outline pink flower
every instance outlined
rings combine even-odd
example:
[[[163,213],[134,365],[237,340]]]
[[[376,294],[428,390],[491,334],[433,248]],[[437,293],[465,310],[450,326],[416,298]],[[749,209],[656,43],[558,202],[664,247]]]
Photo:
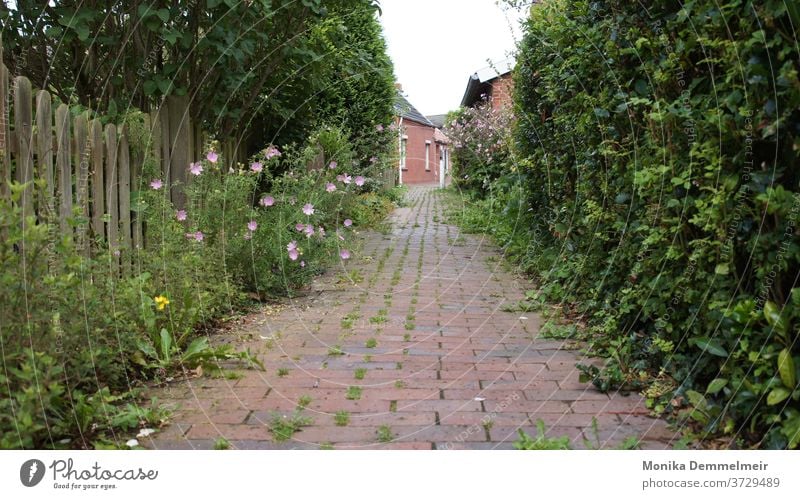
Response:
[[[187,212],[184,210],[180,210],[176,212],[176,219],[179,221],[185,221],[187,218]]]
[[[306,263],[305,265],[305,261],[301,261],[300,264],[301,267],[305,267]]]
[[[275,201],[273,197],[271,196],[266,196],[259,201],[261,205],[266,207],[273,206]]]
[[[186,238],[190,239],[194,239],[198,242],[202,242],[204,238],[204,234],[200,231],[196,231],[198,232],[191,233],[187,233],[185,234]]]
[[[378,124],[376,127],[376,131],[381,132],[385,129],[384,128],[382,124]]]
[[[357,176],[355,179],[355,184],[358,186],[363,186],[365,182],[365,178],[362,176]]]
[[[194,162],[189,164],[189,170],[193,175],[198,176],[203,172],[203,168],[201,163],[199,162]]]
[[[305,226],[305,224],[301,223],[299,223],[295,225],[295,228],[297,232],[301,232],[304,230]]]
[[[342,181],[345,184],[350,184],[350,183],[352,179],[350,175],[344,173]]]
[[[377,162],[378,158],[374,156],[373,155],[370,159],[370,162],[373,163]]]
[[[343,260],[346,260],[350,258],[350,252],[346,249],[342,249],[339,254],[340,254],[340,258]]]
[[[259,162],[253,162],[250,166],[251,170],[254,172],[258,173],[262,171],[263,169],[263,164]]]
[[[326,186],[326,191],[330,193],[335,191],[336,190],[336,186],[332,183],[327,183]]]
[[[212,163],[216,163],[218,159],[218,154],[214,151],[209,151],[206,156],[207,160]]]
[[[346,227],[350,227],[353,223],[351,219],[346,219],[343,221],[343,225]]]
[[[287,250],[291,252],[292,251],[297,249],[297,242],[295,241],[291,241],[291,242],[287,244]]]
[[[304,232],[307,238],[311,237],[314,233],[314,226],[310,224],[309,224],[305,226]]]
[[[299,257],[299,252],[295,249],[293,249],[288,251],[288,255],[291,260],[294,261]]]
[[[331,169],[335,169],[338,165],[339,164],[335,161],[331,161],[329,164],[329,168]]]
[[[250,232],[252,232],[256,231],[258,225],[256,221],[254,220],[252,220],[248,222],[247,227]]]
[[[313,205],[309,203],[308,203],[303,206],[302,210],[304,214],[308,216],[313,215],[315,210],[314,209]]]
[[[163,184],[161,180],[159,179],[155,179],[151,181],[150,186],[153,190],[158,190],[162,188]]]
[[[271,159],[272,157],[276,157],[281,156],[281,153],[278,148],[274,146],[270,146],[266,151],[265,156],[267,160]]]

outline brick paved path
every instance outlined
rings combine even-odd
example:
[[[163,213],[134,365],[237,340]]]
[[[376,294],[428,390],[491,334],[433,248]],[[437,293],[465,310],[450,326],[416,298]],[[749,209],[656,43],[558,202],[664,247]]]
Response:
[[[213,379],[207,376],[175,383],[153,394],[176,407],[172,424],[143,444],[155,448],[210,448],[221,437],[240,449],[307,448],[480,449],[511,448],[519,427],[536,436],[536,420],[544,420],[548,436],[570,436],[573,448],[584,448],[584,438],[604,448],[614,447],[631,435],[642,438],[642,448],[666,448],[673,435],[662,421],[647,418],[641,396],[606,395],[579,381],[575,363],[588,361],[578,351],[563,349],[564,343],[536,337],[543,320],[535,314],[502,311],[523,297],[527,284],[502,269],[499,250],[480,237],[460,234],[458,228],[444,223],[443,204],[434,187],[411,188],[408,207],[397,209],[391,217],[391,233],[368,233],[362,251],[342,268],[334,269],[317,281],[310,296],[295,300],[277,315],[253,314],[234,330],[214,339],[235,342],[259,352],[267,371],[242,370],[240,379]],[[274,423],[276,419],[282,424],[294,420],[300,428],[292,434]],[[593,417],[597,420],[599,432],[591,431]],[[347,271],[354,279],[362,281],[356,285],[347,280]],[[290,439],[278,441],[280,432]]]

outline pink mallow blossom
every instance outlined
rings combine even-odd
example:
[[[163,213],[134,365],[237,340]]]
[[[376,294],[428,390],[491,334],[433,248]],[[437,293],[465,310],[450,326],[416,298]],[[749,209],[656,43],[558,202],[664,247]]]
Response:
[[[191,239],[193,239],[198,242],[202,242],[204,238],[204,234],[200,231],[199,231],[191,233],[187,233],[185,234],[186,238]]]
[[[258,225],[256,221],[254,220],[250,220],[247,225],[248,231],[252,232],[256,231]]]
[[[275,202],[274,198],[271,196],[266,196],[260,200],[260,204],[265,207],[273,206]]]
[[[194,162],[189,164],[189,170],[193,175],[198,176],[203,172],[203,168],[201,163],[199,162]]]
[[[296,250],[297,248],[297,242],[295,241],[291,241],[291,242],[287,244],[287,250],[289,251]]]
[[[313,215],[315,211],[313,205],[309,203],[308,203],[303,206],[302,210],[304,214],[308,216]]]
[[[342,260],[346,260],[350,258],[350,252],[346,249],[341,249],[339,255],[340,253],[340,257]]]
[[[315,230],[313,225],[309,224],[305,226],[304,232],[307,238],[309,238],[314,234]]]
[[[163,186],[163,182],[159,179],[155,179],[151,181],[150,186],[153,190],[158,190],[162,188]]]
[[[185,221],[187,218],[187,212],[184,210],[178,210],[176,213],[176,219],[179,221]]]
[[[263,164],[260,162],[253,162],[250,166],[250,168],[253,172],[260,173],[263,169]]]
[[[207,160],[212,163],[216,163],[218,159],[218,154],[214,151],[209,151],[206,156]]]
[[[351,219],[346,219],[343,221],[343,225],[346,227],[348,227],[352,226],[353,223]]]
[[[376,127],[376,131],[381,132],[385,129],[384,128],[382,124],[378,124]]]
[[[295,261],[297,260],[299,256],[299,252],[295,249],[291,250],[289,250],[288,253],[289,258],[293,261]]]
[[[336,188],[335,184],[331,183],[327,183],[326,186],[326,191],[330,193],[334,192],[336,189]]]
[[[357,176],[354,181],[357,186],[363,186],[365,182],[365,178],[362,176]]]
[[[297,223],[295,226],[295,230],[298,232],[302,232],[304,230],[305,226],[305,224],[301,223]]]
[[[337,168],[338,164],[336,161],[331,161],[329,164],[329,168],[332,169],[333,169]]]
[[[273,157],[277,157],[281,156],[281,153],[278,148],[274,146],[270,146],[266,151],[265,156],[267,160],[271,159]]]

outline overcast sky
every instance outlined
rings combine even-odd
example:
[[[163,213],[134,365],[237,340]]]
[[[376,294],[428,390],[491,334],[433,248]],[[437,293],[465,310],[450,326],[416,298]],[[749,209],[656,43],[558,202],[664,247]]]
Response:
[[[465,90],[469,76],[478,69],[488,66],[487,59],[498,61],[505,60],[514,49],[515,40],[520,38],[518,15],[514,10],[505,12],[492,0],[380,0],[383,13],[381,19],[390,55],[394,63],[395,74],[412,104],[425,115],[442,114],[458,107]]]

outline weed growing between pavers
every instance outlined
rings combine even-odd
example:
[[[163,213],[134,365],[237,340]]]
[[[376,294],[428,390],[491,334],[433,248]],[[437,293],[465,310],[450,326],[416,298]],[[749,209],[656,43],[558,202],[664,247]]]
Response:
[[[347,390],[345,398],[349,400],[360,400],[362,393],[362,388],[355,386],[350,386]]]
[[[350,413],[347,411],[337,411],[334,416],[334,421],[337,426],[348,426],[350,419]]]
[[[308,417],[302,416],[301,409],[288,416],[284,414],[273,413],[269,426],[275,440],[278,441],[283,441],[291,439],[295,433],[303,427],[311,425],[313,421]]]

